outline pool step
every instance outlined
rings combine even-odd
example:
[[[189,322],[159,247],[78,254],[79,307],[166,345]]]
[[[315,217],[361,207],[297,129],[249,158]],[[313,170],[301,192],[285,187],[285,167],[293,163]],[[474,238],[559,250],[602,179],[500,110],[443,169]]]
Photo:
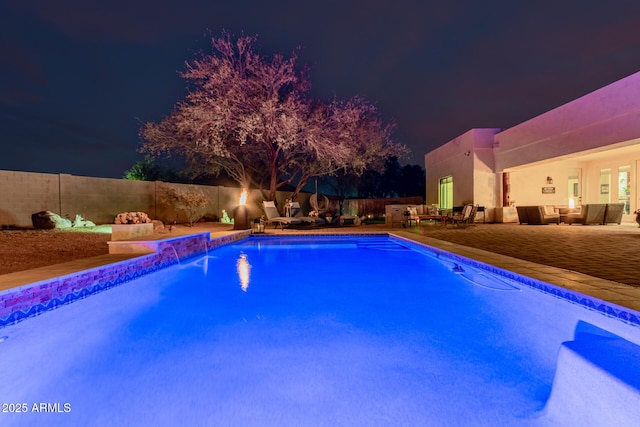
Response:
[[[383,250],[388,251],[403,251],[412,250],[409,248],[401,245],[396,242],[387,241],[381,240],[383,241],[363,242],[357,242],[357,247],[363,249]]]

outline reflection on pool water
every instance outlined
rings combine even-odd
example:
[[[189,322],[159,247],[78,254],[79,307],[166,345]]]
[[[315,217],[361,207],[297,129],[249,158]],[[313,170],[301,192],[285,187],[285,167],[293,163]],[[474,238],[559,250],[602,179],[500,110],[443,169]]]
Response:
[[[0,367],[1,425],[251,425],[399,425],[550,426],[614,424],[623,425],[638,419],[640,327],[532,289],[526,285],[392,237],[251,238],[210,251],[208,256],[190,260],[1,330]]]

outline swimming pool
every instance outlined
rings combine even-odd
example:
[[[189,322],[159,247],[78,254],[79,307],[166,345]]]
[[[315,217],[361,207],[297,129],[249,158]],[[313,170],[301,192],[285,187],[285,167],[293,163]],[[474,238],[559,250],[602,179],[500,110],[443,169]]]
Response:
[[[599,419],[622,425],[637,416],[640,330],[639,326],[552,296],[511,275],[494,276],[480,267],[400,239],[383,237],[253,237],[212,250],[205,256],[193,259],[0,330],[0,394],[3,406],[1,425],[190,425],[564,425],[598,424]]]

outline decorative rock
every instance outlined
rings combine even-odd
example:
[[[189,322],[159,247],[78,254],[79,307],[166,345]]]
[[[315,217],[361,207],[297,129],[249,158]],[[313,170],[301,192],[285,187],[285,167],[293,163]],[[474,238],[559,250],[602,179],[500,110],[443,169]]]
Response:
[[[226,211],[223,208],[222,211],[222,217],[220,221],[221,223],[228,224],[233,224],[234,222],[234,220],[230,218]]]
[[[49,211],[43,211],[32,214],[32,223],[34,228],[39,229],[69,228],[72,227],[72,222],[68,219],[64,218],[57,214],[53,212]]]
[[[95,227],[95,223],[91,222],[93,221],[86,220],[80,215],[77,214],[72,224],[72,227]]]
[[[217,216],[217,215],[210,213],[205,213],[202,217],[198,222],[218,222],[219,220],[219,218]]]

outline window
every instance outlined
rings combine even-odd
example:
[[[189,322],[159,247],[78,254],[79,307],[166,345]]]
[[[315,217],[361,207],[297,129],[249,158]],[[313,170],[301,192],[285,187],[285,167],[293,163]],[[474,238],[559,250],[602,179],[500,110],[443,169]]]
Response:
[[[453,209],[453,180],[452,176],[448,176],[440,179],[439,188],[439,207],[442,209]]]

